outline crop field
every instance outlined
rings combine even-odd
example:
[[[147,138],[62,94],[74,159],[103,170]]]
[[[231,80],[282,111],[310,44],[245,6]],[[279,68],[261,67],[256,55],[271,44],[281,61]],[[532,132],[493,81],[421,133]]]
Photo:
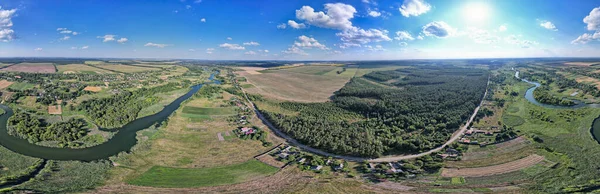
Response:
[[[525,158],[498,165],[492,166],[473,168],[444,168],[441,175],[445,177],[476,177],[487,176],[506,173],[516,171],[532,166],[541,162],[544,160],[544,156],[534,155],[529,156]]]
[[[14,65],[0,70],[1,71],[18,72],[39,73],[54,73],[57,71],[52,63],[20,63],[15,65]]]
[[[271,70],[267,72],[270,73],[275,73],[279,71],[283,71],[290,72],[306,74],[313,75],[323,75],[327,73],[336,69],[338,67],[332,66],[300,66],[302,67],[288,68],[289,69]]]
[[[58,73],[65,73],[63,74],[74,73],[93,74],[108,74],[113,73],[113,72],[83,64],[70,64],[66,65],[57,65],[58,71]]]
[[[0,180],[3,180],[8,177],[15,176],[21,176],[22,174],[27,172],[29,167],[37,163],[40,159],[22,155],[9,150],[2,146],[0,146]]]
[[[157,166],[153,167],[136,179],[129,181],[130,184],[143,186],[160,187],[175,187],[180,188],[214,186],[239,183],[264,177],[276,173],[279,169],[255,160],[251,160],[240,164],[209,168],[173,168]]]
[[[304,73],[290,72],[290,70],[301,68],[305,71],[316,67],[310,67],[299,67],[282,70],[278,70],[272,73],[266,73],[258,75],[245,75],[249,83],[253,84],[255,87],[246,89],[247,92],[254,94],[259,94],[270,98],[301,102],[324,102],[329,100],[333,93],[343,87],[350,78],[341,76],[313,75]],[[321,69],[321,66],[316,66],[317,69]],[[316,69],[311,72],[318,72]]]
[[[187,114],[200,115],[213,115],[217,116],[224,115],[232,115],[236,113],[234,109],[230,107],[220,108],[207,108],[199,107],[185,106],[183,109],[183,113]]]
[[[162,69],[158,68],[154,68],[129,65],[111,64],[100,64],[94,66],[104,69],[106,69],[118,72],[128,73],[132,73],[150,71],[158,71]]]
[[[48,106],[48,114],[62,114],[62,109],[61,105],[57,105],[53,106]]]
[[[6,80],[0,80],[0,89],[4,89],[8,87],[14,83],[15,82],[11,82]]]
[[[356,77],[360,77],[366,74],[370,73],[374,71],[379,71],[394,70],[404,68],[410,68],[407,66],[388,66],[386,67],[368,68],[366,68],[360,67],[356,73]]]
[[[96,92],[100,92],[102,89],[102,87],[94,86],[87,86],[82,90],[87,91]]]
[[[31,89],[35,87],[35,85],[30,83],[22,82],[16,82],[12,84],[8,87],[11,89],[16,90],[22,90]]]
[[[240,67],[236,68],[241,70],[242,71],[238,72],[244,75],[255,75],[262,74],[258,71],[262,71],[267,69],[268,68],[256,67]]]

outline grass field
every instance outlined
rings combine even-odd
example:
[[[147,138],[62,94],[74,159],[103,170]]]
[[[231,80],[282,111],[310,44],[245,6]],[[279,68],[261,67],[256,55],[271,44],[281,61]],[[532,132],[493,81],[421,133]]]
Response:
[[[22,176],[23,174],[28,172],[28,168],[37,163],[40,159],[22,155],[11,151],[0,145],[0,180],[3,180],[8,177],[18,176]]]
[[[251,160],[244,163],[226,166],[210,168],[175,168],[156,166],[153,167],[136,179],[129,181],[130,184],[143,186],[160,187],[175,187],[180,188],[213,186],[240,183],[270,175],[278,171],[279,169],[268,165],[256,160]]]
[[[11,89],[18,90],[22,90],[31,89],[35,87],[35,85],[30,83],[22,82],[16,82],[12,84],[8,87]]]
[[[346,74],[325,75],[329,72],[335,71],[337,67],[327,66],[304,66],[299,67],[277,70],[270,73],[265,73],[258,75],[244,75],[250,83],[256,86],[245,90],[253,94],[259,94],[271,98],[282,100],[305,102],[321,102],[328,101],[335,91],[339,90],[352,77],[348,75],[356,69],[348,69]]]
[[[137,66],[128,65],[112,64],[111,64],[101,64],[97,65],[94,65],[97,67],[114,71],[126,73],[132,73],[150,71],[158,71],[162,69],[158,68],[154,68]]]
[[[67,65],[57,65],[58,71],[58,73],[74,73],[93,74],[108,74],[113,73],[113,72],[98,68],[83,64],[69,64]]]
[[[57,71],[52,63],[20,63],[15,65],[14,65],[0,70],[0,71],[19,72],[42,73],[53,73]]]
[[[230,107],[220,108],[207,108],[199,107],[185,106],[183,109],[183,113],[187,114],[200,115],[218,115],[216,116],[223,115],[232,115],[236,113],[234,109]]]

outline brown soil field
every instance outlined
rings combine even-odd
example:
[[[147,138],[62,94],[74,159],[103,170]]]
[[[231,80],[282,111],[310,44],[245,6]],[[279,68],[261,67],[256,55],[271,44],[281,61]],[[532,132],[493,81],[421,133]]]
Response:
[[[469,152],[463,154],[462,160],[471,160],[489,157],[491,152],[496,153],[510,153],[528,146],[529,143],[525,138],[519,137],[518,138],[505,142],[497,144],[494,144],[495,148],[490,150],[483,151]]]
[[[247,78],[248,82],[254,85],[256,87],[248,88],[246,91],[252,94],[259,94],[269,98],[291,101],[302,102],[324,102],[329,100],[333,93],[343,87],[350,78],[348,77],[343,77],[320,75],[313,75],[290,72],[281,70],[276,72],[257,75],[241,75]]]
[[[57,66],[59,73],[67,74],[72,73],[77,73],[94,72],[98,74],[109,74],[113,73],[113,72],[102,69],[97,68],[83,64],[69,64],[67,65],[57,65]]]
[[[578,66],[590,66],[594,64],[600,63],[600,62],[568,62],[564,63],[565,65]]]
[[[61,105],[57,105],[55,106],[48,106],[48,113],[51,114],[62,114],[62,109]]]
[[[545,157],[534,154],[530,155],[530,156],[514,161],[498,165],[492,166],[483,167],[475,168],[443,168],[441,175],[445,177],[478,177],[494,175],[507,173],[520,170],[534,165],[543,161]]]
[[[281,168],[286,165],[285,164],[284,162],[278,161],[274,158],[268,154],[265,154],[258,157],[256,157],[256,159],[264,163],[274,167]]]
[[[96,65],[94,66],[98,67],[115,71],[120,72],[127,73],[131,73],[149,71],[158,71],[163,69],[157,68],[159,67],[155,68],[136,66],[127,65],[113,64],[102,64],[100,65]]]
[[[0,80],[0,89],[4,89],[8,87],[14,83],[15,82],[10,82],[6,80]]]
[[[254,75],[261,74],[261,73],[257,71],[259,71],[267,69],[268,68],[254,67],[238,67],[238,69],[240,69],[244,71],[245,72],[239,72],[243,74],[245,73],[245,75]]]
[[[3,69],[0,71],[19,72],[42,73],[53,73],[55,72],[55,68],[53,64],[51,63],[21,63],[16,65],[14,65]]]
[[[102,89],[101,87],[93,86],[86,86],[84,89],[84,91],[98,92],[102,90]]]
[[[590,77],[584,76],[583,76],[578,76],[575,80],[579,83],[591,83],[595,84],[595,85],[599,90],[600,88],[600,80]]]

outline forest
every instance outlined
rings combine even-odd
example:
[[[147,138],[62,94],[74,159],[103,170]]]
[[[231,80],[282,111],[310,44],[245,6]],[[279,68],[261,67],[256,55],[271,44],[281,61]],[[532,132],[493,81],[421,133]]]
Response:
[[[187,84],[175,83],[170,83],[165,85],[154,87],[149,89],[144,88],[134,91],[124,91],[114,96],[107,98],[97,98],[84,101],[79,105],[77,106],[78,110],[85,111],[96,124],[104,128],[116,128],[136,119],[139,112],[142,108],[149,106],[160,101],[159,97],[154,96],[154,94],[167,92],[179,89],[182,87],[187,87]]]
[[[480,102],[486,89],[488,77],[488,72],[481,70],[439,66],[416,66],[412,68],[390,71],[377,72],[368,74],[363,78],[354,78],[333,95],[331,102],[319,103],[273,102],[283,109],[298,112],[298,115],[287,115],[263,110],[258,107],[265,116],[269,120],[281,130],[305,144],[334,153],[348,155],[376,157],[386,154],[392,154],[418,152],[431,149],[442,145],[468,118]],[[381,84],[402,87],[385,87]],[[372,81],[381,83],[376,84]]]
[[[72,118],[64,122],[60,122],[49,124],[42,120],[34,116],[22,111],[18,111],[8,120],[9,126],[9,134],[16,135],[31,142],[48,141],[57,141],[63,144],[69,144],[81,138],[87,134],[87,122],[80,118]]]
[[[561,98],[554,96],[550,93],[550,88],[547,86],[540,86],[533,91],[533,95],[535,99],[536,100],[541,103],[554,105],[565,106],[571,106],[576,104],[571,100]]]

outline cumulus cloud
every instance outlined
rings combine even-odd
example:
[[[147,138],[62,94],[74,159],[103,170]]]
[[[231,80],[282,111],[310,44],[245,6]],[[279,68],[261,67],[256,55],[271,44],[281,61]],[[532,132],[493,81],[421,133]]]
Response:
[[[540,24],[540,26],[545,28],[549,30],[555,31],[559,31],[558,30],[554,24],[552,22],[548,21],[542,21]]]
[[[7,10],[3,10],[0,6],[0,42],[7,42],[11,41],[15,38],[15,34],[13,29],[12,31],[13,21],[12,23],[12,18],[15,14],[17,10],[15,9]]]
[[[257,42],[252,41],[250,42],[246,42],[242,44],[244,45],[253,46],[257,46],[261,45]]]
[[[64,30],[59,32],[62,34],[69,34],[73,32],[69,30],[68,30]]]
[[[405,42],[400,42],[399,45],[403,47],[406,47],[408,44]]]
[[[109,42],[117,40],[115,39],[116,35],[105,35],[103,36],[97,36],[97,38],[99,38],[103,39],[103,42]]]
[[[207,54],[212,54],[214,50],[214,48],[207,48],[206,51]]]
[[[318,48],[323,50],[327,50],[328,48],[324,45],[318,42],[316,39],[303,35],[298,37],[298,41],[295,41],[294,45],[295,47],[306,48]]]
[[[588,33],[584,33],[584,34],[580,36],[576,39],[571,42],[573,44],[585,44],[591,41],[596,40],[600,40],[600,32],[596,32],[592,34]]]
[[[521,40],[518,36],[514,35],[511,35],[504,38],[505,42],[519,46],[522,48],[530,48],[534,45],[538,45],[539,43],[535,41],[525,40]]]
[[[248,51],[243,54],[247,55],[256,55],[257,53],[253,51]]]
[[[206,22],[206,20],[207,19],[203,18],[199,21],[204,22]]]
[[[587,29],[590,30],[596,30],[600,31],[600,7],[595,7],[583,20],[583,22],[587,24]]]
[[[381,12],[375,11],[376,10],[372,10],[368,12],[368,15],[372,17],[377,17],[381,16]]]
[[[225,38],[228,40],[232,40],[232,38],[230,37]]]
[[[308,55],[308,53],[307,53],[303,50],[297,47],[293,46],[291,47],[286,50],[282,51],[283,53],[290,54],[304,55]]]
[[[435,21],[428,24],[423,27],[423,34],[426,36],[432,36],[440,38],[443,38],[448,37],[454,34],[455,30],[450,26],[446,23],[442,21]]]
[[[167,44],[160,44],[149,42],[143,46],[150,47],[152,47],[163,48],[167,46],[171,46]]]
[[[501,25],[498,30],[501,32],[502,32],[507,30],[507,26],[505,25]]]
[[[339,47],[343,49],[349,48],[352,47],[361,47],[361,44],[354,43],[350,43],[346,42],[347,43],[342,43]]]
[[[326,28],[344,30],[354,28],[350,19],[352,19],[357,11],[353,6],[347,4],[339,3],[329,3],[324,5],[326,10],[317,12],[310,6],[304,6],[300,9],[296,11],[296,18],[303,21],[308,24],[319,27]]]
[[[403,4],[400,6],[399,10],[401,14],[405,17],[416,16],[423,14],[431,10],[431,5],[426,2],[423,0],[404,0]]]
[[[364,44],[366,43],[373,42],[389,41],[393,40],[388,36],[388,31],[386,30],[371,29],[367,30],[355,28],[348,30],[338,33],[335,34],[340,37],[341,37],[341,40],[345,42],[352,42]]]
[[[484,44],[490,44],[498,42],[502,39],[488,31],[483,29],[473,28],[469,28],[467,34],[475,43]]]
[[[396,34],[397,36],[393,38],[395,39],[398,40],[414,40],[414,39],[410,33],[406,31],[397,31]]]
[[[59,39],[62,41],[65,41],[70,39],[72,37],[68,36],[65,36]]]
[[[128,41],[128,39],[126,38],[121,38],[117,40],[117,42],[122,44]]]
[[[35,48],[34,51],[42,51],[44,49],[42,48]]]
[[[284,29],[288,26],[284,23],[280,23],[282,24],[277,25],[277,28],[280,29]]]
[[[88,49],[90,47],[86,45],[86,46],[81,47],[82,50]]]
[[[374,47],[370,45],[366,45],[368,46],[364,46],[368,49],[366,50],[373,51],[384,51],[387,49],[384,49],[381,45],[377,45]]]
[[[298,23],[292,20],[288,20],[288,24],[286,24],[295,29],[302,29],[306,28],[306,25],[303,23]]]
[[[245,50],[245,47],[241,46],[237,44],[234,44],[224,43],[218,46],[221,48],[225,48],[231,50]]]

